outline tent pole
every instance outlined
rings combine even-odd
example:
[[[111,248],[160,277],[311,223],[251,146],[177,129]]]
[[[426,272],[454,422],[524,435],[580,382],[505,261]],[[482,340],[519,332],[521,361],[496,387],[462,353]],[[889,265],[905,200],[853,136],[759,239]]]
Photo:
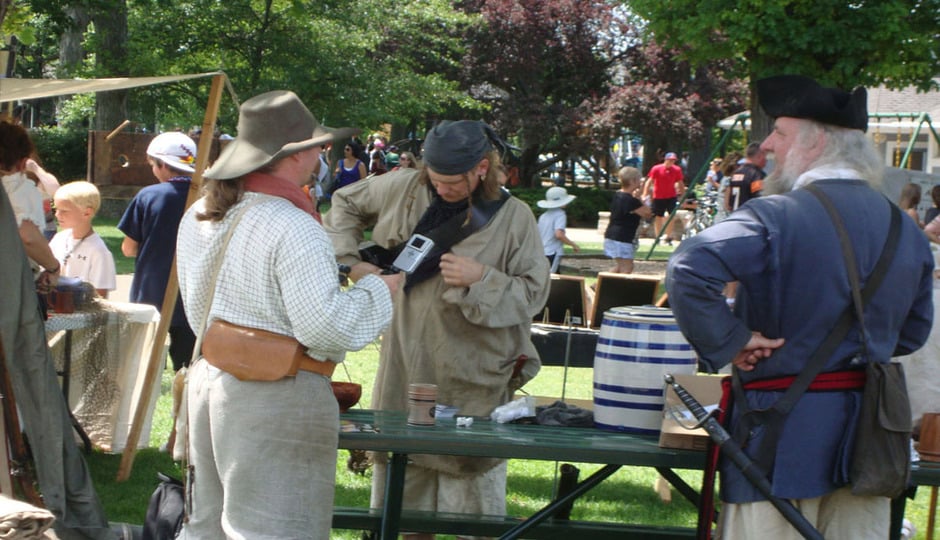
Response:
[[[160,319],[147,367],[146,376],[128,435],[117,476],[117,481],[124,481],[129,478],[142,428],[153,390],[153,380],[165,365],[163,355],[164,345],[179,290],[175,255],[160,314]],[[213,77],[203,124],[203,135],[199,140],[195,173],[192,179],[185,207],[189,208],[198,198],[201,191],[202,175],[208,161],[225,78],[225,74],[218,74]]]

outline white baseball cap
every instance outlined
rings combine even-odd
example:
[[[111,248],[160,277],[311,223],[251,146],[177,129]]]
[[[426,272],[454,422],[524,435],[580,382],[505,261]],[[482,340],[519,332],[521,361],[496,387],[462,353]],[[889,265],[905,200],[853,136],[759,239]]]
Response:
[[[194,141],[186,135],[180,132],[168,132],[159,135],[152,140],[148,147],[146,152],[148,156],[162,161],[174,168],[189,173],[195,173],[194,169],[197,147]]]

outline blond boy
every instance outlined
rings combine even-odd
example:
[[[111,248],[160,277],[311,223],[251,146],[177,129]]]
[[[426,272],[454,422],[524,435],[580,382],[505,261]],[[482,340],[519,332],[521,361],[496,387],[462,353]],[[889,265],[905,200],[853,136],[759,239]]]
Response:
[[[55,215],[62,230],[55,235],[50,242],[50,248],[61,265],[61,276],[79,278],[93,285],[100,296],[106,298],[109,291],[116,289],[116,271],[114,259],[101,237],[93,230],[92,221],[100,207],[100,193],[94,185],[85,181],[76,181],[65,184],[57,190],[54,196]]]

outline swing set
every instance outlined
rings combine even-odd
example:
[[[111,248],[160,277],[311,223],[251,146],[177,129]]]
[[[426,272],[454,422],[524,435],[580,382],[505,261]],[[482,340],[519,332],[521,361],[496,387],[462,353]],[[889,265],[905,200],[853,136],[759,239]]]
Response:
[[[910,170],[911,164],[911,158],[918,138],[925,124],[936,142],[940,147],[940,136],[932,123],[930,116],[925,112],[916,113],[910,112],[898,112],[896,113],[869,113],[869,120],[876,119],[874,131],[871,136],[875,144],[879,145],[887,141],[887,135],[881,132],[882,126],[879,120],[886,119],[896,119],[896,138],[893,159],[893,167]],[[725,130],[719,141],[714,144],[706,160],[688,185],[686,190],[663,225],[663,230],[666,230],[693,189],[704,180],[711,161],[718,156],[719,150],[724,146],[739,125],[742,131],[747,131],[747,123],[750,118],[750,113],[741,113],[735,117],[731,126]],[[660,235],[658,233],[644,259],[649,260],[658,244]],[[902,154],[904,127],[912,127],[906,146]]]

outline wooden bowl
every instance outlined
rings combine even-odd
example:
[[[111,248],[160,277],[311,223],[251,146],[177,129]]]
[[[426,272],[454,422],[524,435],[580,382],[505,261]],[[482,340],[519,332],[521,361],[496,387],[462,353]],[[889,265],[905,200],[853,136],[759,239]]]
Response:
[[[358,403],[362,393],[362,387],[359,383],[331,381],[331,383],[334,395],[336,398],[339,406],[340,412],[345,412],[350,408]]]

